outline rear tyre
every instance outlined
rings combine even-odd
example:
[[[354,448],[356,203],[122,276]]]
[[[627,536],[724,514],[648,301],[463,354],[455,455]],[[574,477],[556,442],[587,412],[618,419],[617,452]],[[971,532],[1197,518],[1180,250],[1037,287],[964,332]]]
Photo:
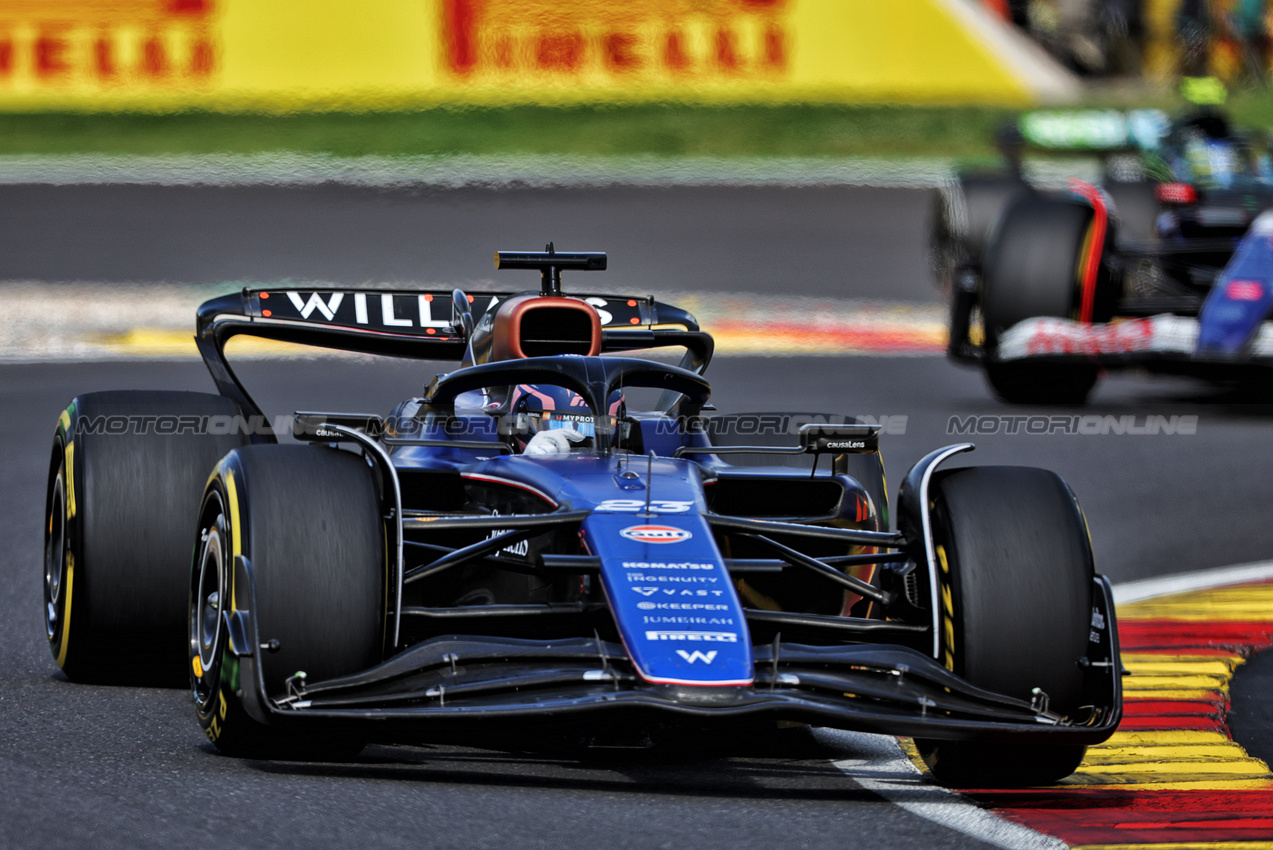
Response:
[[[1077,319],[1081,311],[1083,274],[1092,236],[1094,211],[1083,203],[1042,195],[1024,195],[1007,209],[986,255],[980,300],[987,350],[994,352],[1001,334],[1022,320],[1041,317]],[[1013,404],[1082,404],[1099,378],[1095,364],[1062,364],[1028,361],[1000,362],[991,358],[985,364],[987,380],[998,398]],[[1108,321],[1117,300],[1117,290],[1103,262],[1095,286],[1092,321]]]
[[[309,683],[359,672],[381,661],[385,645],[387,566],[384,522],[371,471],[363,457],[347,452],[309,446],[252,446],[232,452],[217,467],[204,496],[189,584],[189,677],[199,721],[208,738],[223,754],[242,757],[333,760],[354,757],[366,741],[337,729],[314,726],[302,730],[271,727],[250,715],[243,705],[243,692],[257,687],[255,681],[245,680],[253,669],[231,651],[227,622],[240,611],[250,611],[263,643],[277,642],[275,652],[250,647],[261,670],[265,699],[285,696],[288,678],[303,670]],[[250,587],[235,566],[235,555],[247,556],[255,582],[255,607],[251,606]]]
[[[1049,471],[1022,467],[980,467],[937,472],[931,486],[933,532],[941,567],[943,663],[967,681],[991,691],[1030,701],[1036,688],[1049,696],[1049,710],[1062,715],[1078,716],[1084,701],[1084,675],[1078,661],[1086,654],[1094,575],[1090,545],[1082,512],[1062,478]],[[916,739],[917,748],[932,773],[943,784],[956,787],[1008,787],[1050,784],[1072,773],[1083,759],[1085,746]]]
[[[1019,195],[1030,190],[1029,186],[1018,177],[1005,173],[966,174],[933,192],[929,228],[929,249],[930,263],[939,287],[944,292],[953,292],[959,270],[964,267],[980,268],[989,237],[1004,210]]]
[[[53,658],[71,681],[180,687],[185,682],[183,644],[190,539],[208,473],[223,455],[246,440],[232,425],[238,406],[224,397],[192,392],[119,391],[77,396],[60,416],[50,460],[45,528],[44,587],[46,635]]]

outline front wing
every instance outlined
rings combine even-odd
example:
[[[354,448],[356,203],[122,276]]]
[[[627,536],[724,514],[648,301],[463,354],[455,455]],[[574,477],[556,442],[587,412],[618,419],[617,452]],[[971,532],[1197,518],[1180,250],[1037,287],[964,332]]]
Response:
[[[1170,315],[1159,315],[1108,323],[1087,323],[1057,318],[1033,318],[1021,321],[1001,334],[994,354],[982,353],[982,357],[1004,363],[1043,360],[1054,362],[1093,363],[1111,368],[1147,365],[1188,372],[1220,371],[1239,365],[1273,367],[1273,322],[1263,322],[1239,357],[1225,357],[1198,353],[1198,339],[1201,326],[1198,318]]]
[[[544,641],[483,636],[440,636],[421,642],[366,671],[322,682],[308,682],[300,672],[289,680],[286,694],[266,694],[254,647],[263,647],[253,619],[241,610],[229,619],[230,651],[235,656],[243,689],[244,706],[259,722],[281,726],[352,724],[381,739],[414,740],[512,724],[521,732],[533,727],[612,730],[615,723],[722,724],[760,720],[782,720],[866,732],[941,739],[976,739],[1084,745],[1105,741],[1121,720],[1121,673],[1111,591],[1104,577],[1096,577],[1088,653],[1080,662],[1087,671],[1087,704],[1076,718],[1064,718],[1050,711],[1044,693],[1026,701],[976,688],[916,649],[886,644],[806,645],[776,641],[754,647],[755,681],[751,686],[711,687],[653,684],[640,679],[623,645],[595,637]],[[254,589],[250,563],[240,557],[236,566]],[[686,649],[707,655],[697,644]]]

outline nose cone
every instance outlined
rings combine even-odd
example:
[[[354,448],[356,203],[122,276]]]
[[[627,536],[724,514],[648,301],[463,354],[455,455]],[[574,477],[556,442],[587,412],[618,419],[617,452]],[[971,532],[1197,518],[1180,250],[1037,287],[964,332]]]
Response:
[[[740,603],[708,525],[698,513],[654,514],[598,512],[583,523],[584,539],[590,551],[602,560],[601,580],[622,639],[639,674],[647,681],[662,685],[715,687],[751,685],[754,677],[750,638]]]
[[[1259,216],[1214,285],[1200,312],[1196,353],[1201,359],[1236,359],[1243,356],[1273,304],[1273,216],[1266,212]]]

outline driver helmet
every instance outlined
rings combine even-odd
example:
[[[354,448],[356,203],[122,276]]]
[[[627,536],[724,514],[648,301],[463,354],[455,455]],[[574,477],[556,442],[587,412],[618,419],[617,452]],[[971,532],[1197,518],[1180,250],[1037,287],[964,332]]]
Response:
[[[514,386],[509,396],[508,408],[511,428],[521,447],[539,431],[570,430],[582,435],[586,442],[595,437],[595,424],[593,414],[582,396],[564,388],[551,385],[528,384]],[[622,415],[623,394],[617,390],[611,394],[607,410],[602,414],[610,417],[612,429]]]
[[[599,315],[594,307],[581,299],[528,294],[511,297],[485,315],[474,331],[472,349],[475,363],[548,355],[595,355],[600,351],[601,327]],[[509,387],[495,387],[463,394],[457,400],[457,406],[479,407],[488,414],[507,416],[507,425],[501,427],[516,443],[520,452],[538,432],[554,430],[572,431],[582,435],[585,447],[595,435],[593,413],[580,395],[556,385],[526,384]],[[617,390],[611,396],[606,410],[598,413],[612,417],[611,426],[621,414],[624,396]]]

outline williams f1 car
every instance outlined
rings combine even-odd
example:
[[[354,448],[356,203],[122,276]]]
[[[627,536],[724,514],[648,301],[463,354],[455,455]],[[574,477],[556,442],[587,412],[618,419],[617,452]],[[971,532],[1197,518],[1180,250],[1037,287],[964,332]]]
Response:
[[[1095,385],[1101,370],[1128,367],[1195,376],[1219,382],[1266,386],[1273,361],[1273,324],[1267,321],[1273,302],[1273,217],[1261,212],[1273,206],[1273,167],[1261,143],[1231,131],[1219,112],[1204,109],[1173,125],[1139,113],[1088,116],[1100,132],[1082,124],[1107,145],[1141,145],[1134,181],[1118,181],[1110,173],[1099,187],[1075,179],[1066,190],[1048,190],[1022,181],[1019,166],[1009,175],[967,175],[943,191],[935,207],[933,250],[938,279],[951,293],[949,356],[958,362],[982,365],[992,389],[1005,401],[1020,403],[1082,403]],[[1022,136],[1076,148],[1078,141],[1055,116],[1034,114],[1022,119]]]
[[[48,646],[67,677],[80,682],[187,681],[202,730],[220,752],[244,757],[345,758],[370,741],[565,739],[586,745],[657,740],[669,735],[730,735],[789,722],[913,737],[938,780],[951,784],[1012,785],[1053,782],[1075,770],[1088,746],[1112,735],[1121,717],[1120,667],[1110,587],[1095,571],[1083,514],[1067,485],[1051,471],[1016,467],[944,468],[967,444],[934,450],[903,476],[892,530],[876,428],[817,416],[715,415],[704,376],[714,344],[689,313],[651,298],[562,294],[562,271],[605,269],[605,254],[554,252],[497,253],[497,268],[540,271],[541,288],[522,293],[251,289],[209,301],[199,309],[197,343],[221,393],[107,392],[81,395],[62,413],[50,459],[44,593]],[[459,363],[386,416],[302,411],[290,418],[291,442],[262,413],[224,357],[227,339],[243,334],[346,350]]]

